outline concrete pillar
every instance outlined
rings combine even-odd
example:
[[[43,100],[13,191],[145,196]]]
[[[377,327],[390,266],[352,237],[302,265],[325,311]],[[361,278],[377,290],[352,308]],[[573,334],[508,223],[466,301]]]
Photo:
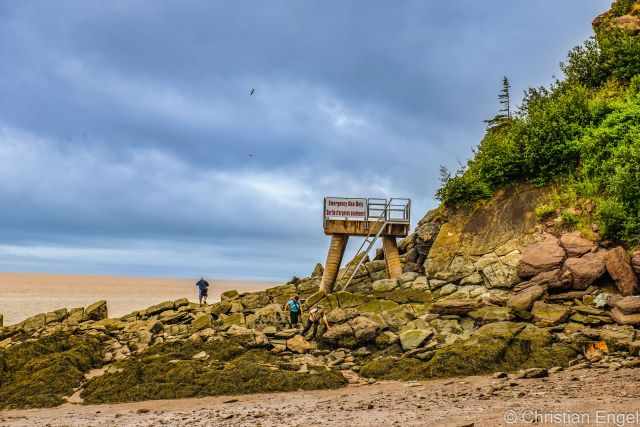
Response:
[[[398,278],[402,273],[402,264],[401,266],[399,251],[397,246],[396,237],[384,236],[383,239],[383,247],[385,258],[386,265],[388,274],[390,278]]]
[[[331,293],[337,277],[348,240],[349,235],[332,235],[329,249],[320,286],[320,290],[326,295]]]

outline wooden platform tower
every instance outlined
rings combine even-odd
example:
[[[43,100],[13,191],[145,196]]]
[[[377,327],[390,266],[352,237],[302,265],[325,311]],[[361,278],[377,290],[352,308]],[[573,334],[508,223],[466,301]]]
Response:
[[[388,277],[397,278],[402,274],[402,270],[396,238],[406,237],[410,229],[410,217],[411,203],[410,199],[391,198],[391,199],[328,197],[324,199],[324,233],[331,236],[331,240],[320,288],[326,295],[332,292],[337,279],[349,236],[361,236],[366,237],[355,256],[359,261],[342,289],[346,289],[359,270],[367,254],[371,250],[378,238],[382,238]]]

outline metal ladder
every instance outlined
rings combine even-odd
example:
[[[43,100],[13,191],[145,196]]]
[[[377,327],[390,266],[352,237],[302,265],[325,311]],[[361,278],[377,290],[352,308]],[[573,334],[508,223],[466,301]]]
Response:
[[[382,225],[373,237],[370,231],[363,241],[354,258],[355,259],[362,255],[348,280],[341,288],[342,291],[346,290],[353,279],[360,269],[367,255],[377,240],[386,228],[389,223],[387,216],[388,216],[388,209],[391,204],[393,199],[391,198],[376,221],[380,222],[384,221]],[[341,280],[348,270],[347,266],[342,276],[337,280]],[[367,245],[366,250],[362,251],[366,244]]]

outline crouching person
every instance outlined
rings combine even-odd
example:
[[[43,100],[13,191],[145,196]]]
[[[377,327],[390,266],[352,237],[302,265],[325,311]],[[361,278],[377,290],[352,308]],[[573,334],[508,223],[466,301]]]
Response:
[[[309,315],[305,326],[302,333],[302,336],[305,336],[308,331],[313,327],[311,339],[315,339],[317,334],[318,327],[321,321],[324,323],[326,330],[329,330],[329,325],[324,311],[316,306],[309,311]]]

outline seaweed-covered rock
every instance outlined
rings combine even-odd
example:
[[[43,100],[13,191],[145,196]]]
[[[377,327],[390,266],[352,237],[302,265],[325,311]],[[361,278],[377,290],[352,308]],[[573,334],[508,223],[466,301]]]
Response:
[[[410,329],[401,333],[399,337],[400,342],[403,350],[407,351],[415,349],[421,346],[428,338],[434,334],[434,331],[431,329]]]
[[[514,319],[514,316],[510,308],[506,307],[486,306],[470,312],[467,315],[473,319],[481,323],[497,322],[502,321],[509,321]]]
[[[400,379],[405,380],[470,375],[500,371],[513,372],[520,369],[535,368],[546,368],[554,366],[566,366],[576,355],[576,351],[571,347],[562,343],[554,343],[549,332],[534,325],[511,322],[496,322],[483,326],[466,339],[459,340],[452,344],[436,351],[428,362],[419,362],[414,359],[398,361],[390,358],[378,359],[365,364],[360,371],[362,375],[388,379]]]
[[[554,326],[567,320],[571,313],[569,307],[558,304],[548,304],[541,301],[536,301],[533,305],[532,312],[534,321],[544,326]]]
[[[399,284],[397,279],[381,279],[373,282],[372,287],[374,291],[378,293],[387,292],[392,290],[396,288]]]

